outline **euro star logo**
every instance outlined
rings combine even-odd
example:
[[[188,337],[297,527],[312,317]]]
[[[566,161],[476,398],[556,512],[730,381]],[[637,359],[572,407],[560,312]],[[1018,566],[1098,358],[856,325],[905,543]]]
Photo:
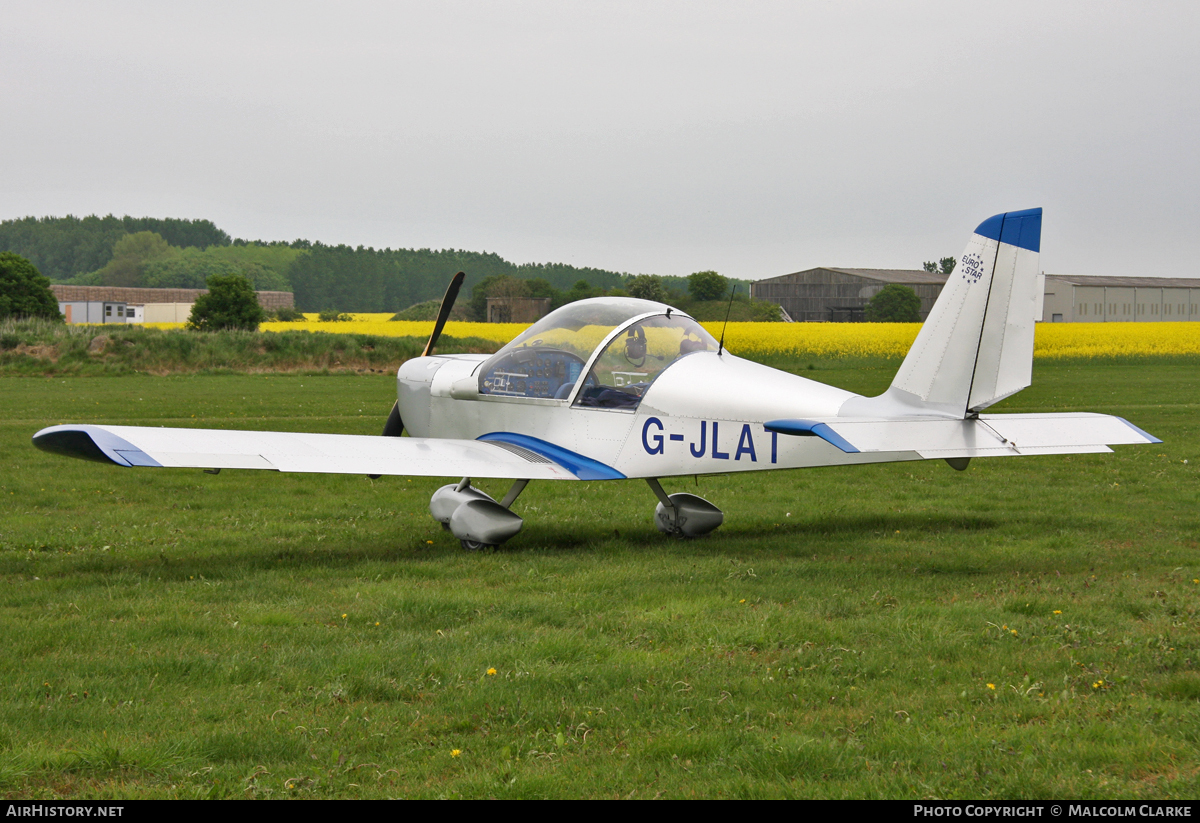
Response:
[[[983,274],[983,265],[981,256],[976,253],[965,255],[960,263],[962,270],[964,279],[972,284],[979,281]]]

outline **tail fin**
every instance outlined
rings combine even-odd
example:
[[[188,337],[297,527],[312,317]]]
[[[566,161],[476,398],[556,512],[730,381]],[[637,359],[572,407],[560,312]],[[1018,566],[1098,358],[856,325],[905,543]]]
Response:
[[[960,417],[981,410],[1030,385],[1035,321],[1040,318],[1044,288],[1038,265],[1042,212],[1041,208],[998,214],[979,224],[885,396],[906,406],[910,414],[915,411]]]

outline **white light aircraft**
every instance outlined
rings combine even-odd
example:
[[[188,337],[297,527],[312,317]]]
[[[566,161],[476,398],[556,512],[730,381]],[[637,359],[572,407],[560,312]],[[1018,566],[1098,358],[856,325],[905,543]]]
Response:
[[[501,544],[519,531],[524,521],[509,509],[530,480],[646,480],[658,500],[654,522],[665,533],[686,536],[706,535],[722,523],[723,512],[695,494],[666,494],[658,478],[764,470],[939,459],[962,471],[973,457],[1110,452],[1109,445],[1162,442],[1121,418],[1093,413],[983,415],[985,409],[1031,384],[1035,318],[1040,318],[1043,285],[1038,266],[1042,211],[1037,209],[995,215],[978,226],[887,392],[866,398],[733,356],[691,317],[663,304],[630,298],[599,298],[568,304],[543,318],[493,355],[431,355],[463,276],[453,280],[424,356],[404,362],[398,372],[398,398],[381,436],[80,425],[57,425],[36,433],[32,442],[45,451],[129,467],[265,469],[287,472],[463,477],[433,494],[429,509],[469,550]],[[508,478],[515,482],[500,502],[471,486],[471,478]]]

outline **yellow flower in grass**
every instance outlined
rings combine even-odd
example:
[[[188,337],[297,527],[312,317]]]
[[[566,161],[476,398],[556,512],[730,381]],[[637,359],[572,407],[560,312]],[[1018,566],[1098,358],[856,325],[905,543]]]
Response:
[[[461,749],[453,749],[450,753],[451,758],[458,758],[461,754]]]
[[[494,668],[488,668],[486,672],[487,677],[488,676],[493,676],[497,674],[497,670]]]
[[[995,684],[991,683],[987,683],[987,688],[990,690],[995,691],[996,687]]]

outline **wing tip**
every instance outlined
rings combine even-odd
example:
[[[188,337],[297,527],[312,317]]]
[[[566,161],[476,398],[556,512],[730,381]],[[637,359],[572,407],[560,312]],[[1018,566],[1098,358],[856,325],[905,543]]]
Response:
[[[32,443],[38,449],[63,456],[126,467],[136,466],[161,467],[160,463],[124,439],[99,426],[85,425],[61,425],[42,429],[33,436]]]
[[[1147,432],[1124,418],[1113,415],[1115,417],[1140,435],[1146,438],[1148,443],[1153,444],[1159,444],[1163,442],[1162,440]]]

